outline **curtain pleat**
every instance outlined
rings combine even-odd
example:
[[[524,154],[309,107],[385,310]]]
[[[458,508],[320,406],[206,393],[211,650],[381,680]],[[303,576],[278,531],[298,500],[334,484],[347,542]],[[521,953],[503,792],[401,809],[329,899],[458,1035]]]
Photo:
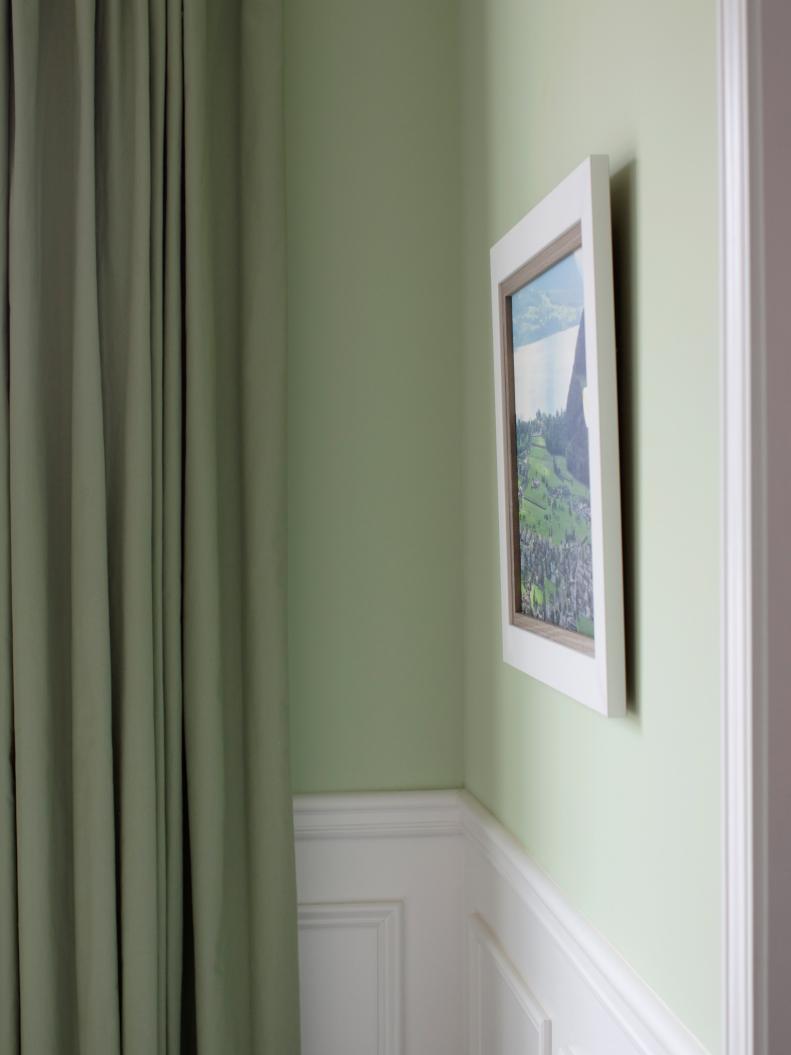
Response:
[[[297,1054],[298,1050],[294,875],[285,704],[284,559],[284,273],[280,0],[5,0],[0,43],[0,163],[2,271],[7,297],[0,353],[0,1051],[25,1055]]]
[[[4,303],[0,322],[0,1052],[16,1053],[19,1049],[19,1005],[17,920],[16,833],[11,627],[9,440],[9,376],[7,307]],[[10,124],[9,12],[7,0],[0,2],[0,159],[9,158]],[[6,207],[9,185],[7,164],[0,164],[0,246],[0,288],[8,289],[8,218]]]

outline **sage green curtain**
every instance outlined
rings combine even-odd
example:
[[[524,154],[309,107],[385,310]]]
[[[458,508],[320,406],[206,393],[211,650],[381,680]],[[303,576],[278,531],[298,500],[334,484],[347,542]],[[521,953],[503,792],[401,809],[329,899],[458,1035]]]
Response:
[[[4,1055],[292,1054],[298,1051],[294,876],[285,715],[284,612],[284,299],[280,0],[0,0],[0,250],[2,296],[0,415],[0,1052]]]

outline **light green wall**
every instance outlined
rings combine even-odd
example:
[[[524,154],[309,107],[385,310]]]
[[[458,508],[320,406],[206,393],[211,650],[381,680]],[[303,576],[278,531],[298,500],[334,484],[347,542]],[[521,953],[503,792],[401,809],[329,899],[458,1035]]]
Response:
[[[715,1053],[719,1051],[719,870],[717,214],[715,0],[289,0],[285,3],[289,317],[289,627],[293,774],[298,791],[467,785],[519,838],[570,899]],[[612,166],[631,716],[607,722],[501,663],[488,247],[590,152],[610,153]]]
[[[289,312],[289,608],[291,732],[294,785],[297,791],[454,786],[463,778],[462,696],[461,461],[461,365],[459,310],[460,238],[459,234],[458,5],[452,0],[287,0],[285,41]]]
[[[716,89],[714,0],[462,0],[462,33],[464,418],[466,643],[466,784],[520,839],[575,905],[619,950],[713,1053],[720,1050],[719,606]],[[488,248],[587,154],[608,153],[611,157],[623,467],[627,631],[631,712],[627,720],[605,720],[502,664],[500,636]]]

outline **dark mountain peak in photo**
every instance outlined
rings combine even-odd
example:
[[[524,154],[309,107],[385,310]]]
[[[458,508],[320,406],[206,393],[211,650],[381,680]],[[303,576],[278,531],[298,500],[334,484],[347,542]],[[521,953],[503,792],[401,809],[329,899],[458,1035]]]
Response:
[[[569,471],[584,484],[589,485],[589,471],[588,432],[584,417],[583,394],[587,382],[586,365],[585,324],[584,311],[581,316],[575,351],[575,355],[566,404],[566,428],[567,444],[566,455]]]

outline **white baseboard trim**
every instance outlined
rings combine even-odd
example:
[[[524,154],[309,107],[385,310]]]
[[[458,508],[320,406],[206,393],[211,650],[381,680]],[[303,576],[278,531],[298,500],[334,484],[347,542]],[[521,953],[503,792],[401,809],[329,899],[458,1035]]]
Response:
[[[389,993],[369,988],[368,1008],[358,1005],[363,981],[381,969],[381,948],[343,945],[343,926],[326,977],[330,1002],[357,1008],[345,1034],[318,991],[322,976],[307,958],[327,955],[308,941],[300,948],[312,992],[303,995],[303,1034],[321,1039],[321,1055],[366,1055],[381,1049],[389,1055],[456,1055],[521,1050],[582,1055],[707,1055],[704,1048],[606,940],[577,913],[492,814],[466,791],[296,795],[294,817],[302,932],[323,922],[381,918],[386,905],[403,905],[403,947],[397,967],[385,972]],[[403,1031],[373,1036],[384,999],[403,1019]],[[393,990],[393,970],[402,972],[401,989]],[[329,1043],[327,1018],[335,1031]]]

